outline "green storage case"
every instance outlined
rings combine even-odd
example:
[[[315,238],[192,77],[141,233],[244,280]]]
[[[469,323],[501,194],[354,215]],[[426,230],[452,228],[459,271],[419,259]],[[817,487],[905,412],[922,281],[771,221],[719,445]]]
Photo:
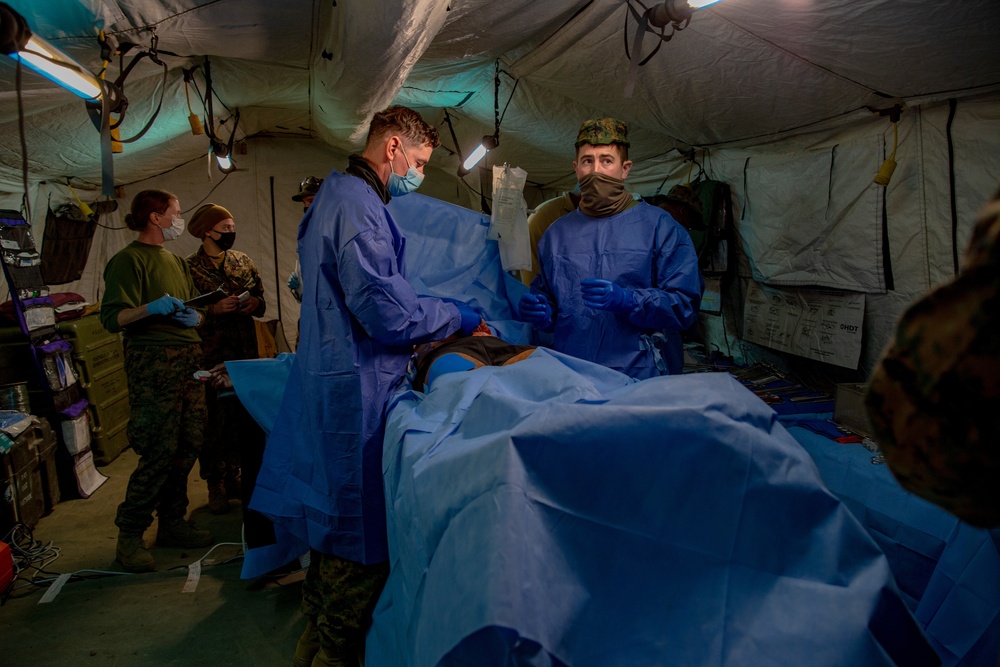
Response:
[[[106,465],[115,460],[123,449],[129,445],[125,431],[130,415],[130,408],[127,391],[106,401],[99,403],[91,403],[87,408],[90,420],[91,432],[91,446],[96,464],[101,466]]]
[[[108,465],[118,457],[129,445],[126,423],[108,431],[101,430],[92,432],[91,447],[96,465],[101,466]]]
[[[72,353],[76,369],[82,381],[106,374],[113,368],[122,368],[124,364],[124,355],[120,335],[108,332],[101,324],[96,314],[82,318],[60,322],[55,326],[65,339],[69,341],[73,348]]]

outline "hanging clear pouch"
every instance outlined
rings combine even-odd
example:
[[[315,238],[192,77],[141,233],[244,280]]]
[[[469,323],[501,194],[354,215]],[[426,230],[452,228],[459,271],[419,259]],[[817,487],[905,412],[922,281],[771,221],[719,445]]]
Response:
[[[67,341],[59,340],[45,345],[38,348],[42,358],[42,367],[51,391],[60,391],[76,383],[77,379],[72,367],[71,346]]]
[[[526,181],[526,173],[523,169],[506,165],[493,167],[493,207],[488,238],[498,241],[503,269],[509,271],[531,268],[531,259],[530,238],[527,222],[527,208],[522,194]]]

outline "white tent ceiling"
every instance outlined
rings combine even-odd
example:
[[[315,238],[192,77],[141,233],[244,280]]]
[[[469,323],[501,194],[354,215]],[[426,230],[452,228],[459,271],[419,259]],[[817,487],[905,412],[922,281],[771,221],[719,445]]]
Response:
[[[710,147],[771,141],[778,136],[819,125],[846,124],[896,100],[912,105],[938,99],[970,96],[1000,88],[1000,4],[992,0],[967,0],[951,3],[901,0],[726,0],[703,10],[639,70],[633,96],[623,95],[629,66],[623,38],[627,29],[631,48],[635,25],[623,0],[378,0],[319,0],[276,3],[265,0],[11,0],[31,28],[96,72],[101,67],[96,31],[102,27],[113,40],[148,47],[155,30],[159,50],[182,55],[163,57],[169,68],[163,109],[150,132],[114,158],[119,182],[134,182],[206,154],[207,140],[190,134],[182,70],[211,61],[218,121],[241,109],[237,138],[261,134],[313,136],[341,149],[357,148],[372,112],[396,102],[418,107],[431,122],[441,125],[444,143],[432,160],[450,172],[458,165],[441,110],[449,107],[463,152],[494,129],[494,61],[501,61],[500,106],[510,100],[493,160],[522,166],[534,183],[571,184],[572,143],[581,119],[597,115],[616,115],[632,124],[633,156],[641,166],[675,147]],[[23,83],[31,178],[99,182],[99,138],[78,99],[29,72]],[[0,155],[4,156],[0,182],[13,192],[21,179],[13,63],[5,57],[0,60]],[[155,109],[162,83],[161,69],[146,59],[129,75],[124,88],[130,104],[121,135],[128,137],[142,128]],[[641,52],[644,57],[658,40],[647,33]],[[193,109],[204,118],[200,102],[191,90]],[[194,78],[204,92],[203,69]],[[108,77],[118,76],[118,63],[113,62]],[[231,121],[218,132],[227,137]]]

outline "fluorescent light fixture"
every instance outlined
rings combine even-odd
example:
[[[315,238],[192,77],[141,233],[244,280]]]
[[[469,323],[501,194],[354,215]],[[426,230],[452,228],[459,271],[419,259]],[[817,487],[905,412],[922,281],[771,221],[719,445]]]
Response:
[[[469,173],[485,156],[489,152],[497,147],[499,143],[497,137],[487,135],[483,137],[481,142],[474,150],[465,161],[462,166],[461,175]]]
[[[33,35],[23,49],[9,55],[14,59],[19,60],[34,70],[86,100],[96,100],[102,96],[102,87],[97,77],[67,55],[36,35]]]

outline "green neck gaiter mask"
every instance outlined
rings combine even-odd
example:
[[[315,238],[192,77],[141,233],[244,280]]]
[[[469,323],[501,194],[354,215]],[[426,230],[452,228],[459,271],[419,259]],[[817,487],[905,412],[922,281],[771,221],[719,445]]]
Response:
[[[579,210],[586,215],[592,217],[607,217],[620,213],[630,207],[634,201],[632,195],[625,190],[624,180],[595,172],[591,172],[579,180],[580,192]]]

